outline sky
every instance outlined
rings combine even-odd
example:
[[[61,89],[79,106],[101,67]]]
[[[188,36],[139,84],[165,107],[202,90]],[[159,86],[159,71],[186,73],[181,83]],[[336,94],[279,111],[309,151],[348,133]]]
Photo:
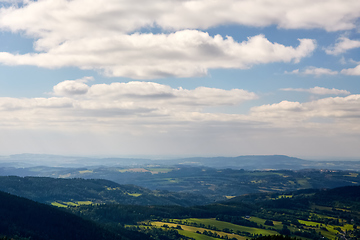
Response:
[[[37,0],[0,0],[0,155],[27,153],[98,156],[226,156],[280,154],[311,159],[360,159],[360,0],[136,0]]]

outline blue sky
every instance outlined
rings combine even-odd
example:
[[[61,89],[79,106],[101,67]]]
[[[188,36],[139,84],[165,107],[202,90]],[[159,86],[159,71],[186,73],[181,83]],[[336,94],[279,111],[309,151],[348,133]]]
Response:
[[[0,154],[35,153],[74,155],[133,156],[232,156],[252,154],[283,154],[313,159],[332,158],[339,159],[356,158],[360,156],[360,11],[360,2],[356,0],[321,0],[316,2],[308,0],[236,0],[175,0],[129,1],[95,0],[90,2],[83,0],[32,1],[8,0],[0,3]]]

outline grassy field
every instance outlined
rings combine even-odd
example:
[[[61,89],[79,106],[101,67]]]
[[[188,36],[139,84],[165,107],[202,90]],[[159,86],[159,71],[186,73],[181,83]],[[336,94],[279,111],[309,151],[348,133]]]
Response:
[[[126,193],[131,196],[138,197],[142,195],[143,194],[135,193]]]
[[[185,236],[192,237],[196,239],[219,239],[217,238],[211,237],[201,234],[195,233],[198,231],[202,233],[202,232],[206,231],[210,231],[214,233],[217,233],[220,237],[223,236],[223,237],[228,236],[228,238],[235,238],[239,240],[244,240],[249,239],[249,237],[245,237],[234,234],[226,233],[221,231],[217,231],[199,227],[188,226],[175,223],[171,223],[159,222],[155,221],[157,222],[150,222],[153,226],[160,227],[164,225],[164,224],[170,227],[175,227],[179,225],[180,225],[183,230],[178,230],[180,234],[184,235]]]
[[[349,173],[349,175],[345,175],[343,176],[354,177],[358,177],[359,174],[357,173]]]
[[[53,202],[50,204],[57,207],[61,207],[66,208],[72,206],[89,205],[94,204],[93,202],[89,201],[75,201],[69,202],[55,201],[57,202]]]
[[[225,195],[226,199],[231,199],[237,197],[235,196],[226,196]]]
[[[52,202],[51,205],[53,206],[67,208],[68,206],[69,205],[65,205],[57,202]]]
[[[90,173],[93,173],[93,170],[83,170],[78,172],[81,174]]]
[[[226,228],[231,229],[236,232],[237,231],[248,232],[252,234],[272,235],[277,234],[277,232],[275,231],[264,229],[242,226],[226,222],[220,221],[215,220],[217,219],[204,219],[192,218],[188,218],[190,219],[185,219],[189,222],[194,222],[198,224],[203,223],[201,224],[207,225],[214,226],[222,230],[222,229]]]
[[[167,228],[175,228],[180,225],[182,229],[177,229],[181,235],[201,240],[215,239],[216,234],[219,238],[226,237],[230,239],[234,238],[240,240],[250,239],[255,236],[262,235],[278,235],[280,230],[284,230],[284,224],[279,221],[272,221],[275,226],[268,226],[264,224],[267,219],[251,216],[248,220],[258,224],[259,227],[251,227],[238,225],[227,222],[219,221],[214,218],[205,218],[169,219],[162,221],[157,221],[149,222],[154,227],[166,229]],[[292,233],[291,237],[295,237],[298,239],[309,240],[305,236],[309,237],[309,233],[313,238],[319,237],[318,233],[326,238],[332,240],[337,239],[342,232],[353,230],[353,225],[348,223],[343,219],[339,219],[339,223],[336,225],[317,222],[319,220],[308,220],[298,220],[301,226],[299,226],[292,224],[287,224],[287,227]],[[324,214],[310,213],[313,218],[311,219],[317,219],[321,220],[328,219],[334,223],[334,217],[331,217]],[[211,232],[215,237],[202,234],[204,231]],[[304,234],[303,238],[293,233]],[[317,210],[321,208],[321,206],[316,206]],[[163,227],[165,223],[168,227]],[[324,209],[329,210],[326,206]],[[264,226],[267,229],[263,229]]]
[[[185,230],[177,230],[179,233],[180,234],[184,236],[193,238],[197,240],[215,240],[215,239],[217,240],[218,238],[215,238],[201,234],[200,234],[193,232]]]
[[[301,187],[305,189],[310,188],[311,188],[311,184],[309,183],[307,179],[297,179],[297,183],[301,185]]]
[[[353,225],[349,224],[344,224],[344,226],[328,225],[327,225],[312,221],[309,221],[299,220],[300,223],[306,225],[306,227],[315,229],[318,233],[318,231],[325,237],[331,239],[336,239],[336,235],[338,232],[339,231],[334,228],[339,228],[343,231],[349,230],[353,229]]]

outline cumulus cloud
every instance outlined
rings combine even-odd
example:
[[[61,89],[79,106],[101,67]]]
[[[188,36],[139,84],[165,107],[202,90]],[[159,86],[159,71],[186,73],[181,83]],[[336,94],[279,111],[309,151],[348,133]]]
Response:
[[[348,75],[359,76],[360,74],[360,65],[358,65],[354,68],[344,69],[340,72],[343,74]]]
[[[290,4],[286,1],[237,1],[233,0],[219,1],[169,1],[165,0],[145,1],[134,4],[127,0],[119,2],[110,0],[94,1],[76,0],[72,1],[60,0],[56,1],[45,0],[41,1],[25,1],[22,7],[13,6],[0,8],[0,29],[23,33],[24,35],[35,39],[35,53],[17,54],[6,52],[0,52],[0,62],[9,65],[32,65],[49,68],[56,68],[68,66],[74,66],[84,69],[96,69],[109,76],[119,76],[140,79],[146,79],[166,77],[183,77],[202,76],[207,74],[208,69],[223,68],[248,68],[255,64],[278,62],[300,61],[304,57],[309,56],[315,48],[315,40],[301,39],[298,48],[269,42],[263,35],[254,36],[243,42],[235,42],[231,36],[224,38],[218,35],[213,37],[201,30],[224,24],[237,24],[253,26],[267,26],[275,24],[284,28],[324,28],[329,31],[355,28],[354,23],[360,14],[354,10],[359,3],[354,0],[345,5],[340,1],[294,1]],[[133,33],[144,29],[150,29],[154,27],[162,29],[163,33]]]
[[[331,69],[323,68],[309,67],[305,69],[302,73],[302,74],[309,75],[321,76],[322,75],[336,75],[339,73],[336,71],[332,71]]]
[[[88,92],[89,86],[85,83],[91,80],[93,80],[93,77],[83,77],[85,78],[74,80],[66,80],[60,83],[53,87],[53,94],[56,95],[65,95],[63,96],[71,95],[69,96],[78,95],[82,95]]]
[[[325,52],[330,55],[338,55],[346,52],[349,50],[356,48],[360,48],[360,40],[352,40],[348,38],[343,36],[343,37],[338,38],[337,43],[333,46],[331,46],[325,49]],[[353,68],[350,68],[341,70],[341,73],[345,75],[350,75],[359,76],[360,74],[360,67],[359,62],[353,61],[355,60],[350,59],[349,62],[357,64],[357,66]],[[344,58],[343,59],[342,57],[341,61],[344,65],[346,62]]]
[[[258,98],[257,94],[240,89],[225,90],[213,88],[201,87],[191,90],[180,88],[175,89],[169,86],[151,82],[137,82],[121,83],[117,82],[110,84],[94,84],[90,86],[86,83],[93,78],[88,77],[83,79],[73,80],[66,80],[53,87],[53,94],[58,97],[42,98],[0,98],[0,110],[3,114],[0,118],[0,125],[4,125],[4,120],[8,124],[16,124],[17,121],[23,124],[35,123],[39,125],[57,124],[70,126],[73,123],[90,122],[95,125],[102,127],[108,123],[114,124],[117,122],[138,121],[142,122],[153,121],[158,123],[164,121],[170,121],[170,126],[172,122],[183,121],[187,121],[205,119],[211,115],[202,115],[203,107],[227,105],[237,105],[245,101],[253,100]]]
[[[240,89],[225,90],[213,88],[201,87],[191,90],[181,88],[175,89],[169,86],[152,82],[135,82],[121,83],[117,82],[109,84],[96,84],[89,86],[82,80],[66,80],[53,87],[54,94],[60,96],[70,96],[77,97],[77,101],[86,101],[86,105],[91,101],[99,103],[105,103],[110,106],[113,103],[115,107],[119,103],[152,108],[157,105],[160,107],[189,106],[208,106],[231,105],[235,105],[245,101],[252,100],[258,98],[257,94]]]
[[[327,48],[325,50],[326,53],[332,55],[338,55],[347,51],[351,49],[358,48],[360,47],[360,41],[358,40],[351,40],[346,37],[340,37],[335,45]]]
[[[233,0],[194,0],[177,0],[173,1],[161,0],[147,1],[141,0],[134,4],[129,0],[119,1],[105,0],[94,0],[90,2],[85,0],[77,0],[69,1],[63,0],[53,1],[49,0],[37,1],[27,1],[25,6],[21,8],[14,7],[1,10],[0,25],[15,31],[23,30],[30,35],[41,36],[48,36],[54,39],[59,39],[89,36],[96,34],[114,32],[133,32],[145,27],[157,26],[166,29],[180,30],[185,29],[205,29],[225,24],[237,24],[251,26],[263,26],[277,25],[282,28],[290,29],[311,28],[320,28],[330,31],[347,30],[356,28],[356,22],[360,15],[359,11],[360,3],[356,0],[347,0],[345,5],[342,0],[325,1],[295,0],[290,3],[286,0],[269,1],[265,0],[254,1],[250,0],[239,1]]]
[[[123,35],[112,38],[90,38],[68,41],[43,53],[34,53],[21,55],[4,52],[0,52],[0,63],[11,65],[33,65],[48,68],[70,66],[75,66],[85,69],[100,69],[108,76],[120,76],[141,79],[145,79],[174,76],[179,77],[201,76],[206,74],[208,69],[221,68],[238,68],[243,69],[248,68],[255,64],[261,64],[275,62],[296,62],[312,53],[316,45],[314,40],[308,39],[300,39],[300,45],[295,48],[268,41],[263,35],[258,35],[240,43],[235,41],[230,36],[225,39],[218,35],[212,37],[207,33],[194,30],[185,30],[169,34],[141,34]]]
[[[344,97],[330,97],[303,103],[298,102],[284,101],[278,103],[259,106],[251,108],[249,114],[227,114],[219,112],[211,113],[206,111],[206,107],[223,106],[236,106],[245,101],[249,101],[258,98],[257,94],[241,89],[226,90],[214,88],[200,87],[193,89],[173,88],[166,85],[150,82],[137,82],[102,84],[94,84],[90,86],[88,82],[91,77],[78,80],[67,80],[55,85],[53,94],[57,97],[41,98],[0,98],[0,127],[16,127],[22,129],[37,126],[37,128],[56,127],[60,129],[78,128],[82,129],[86,128],[119,130],[134,132],[143,131],[147,129],[166,131],[166,129],[181,129],[185,126],[197,128],[202,124],[209,124],[230,130],[235,126],[257,131],[256,129],[271,129],[275,127],[292,129],[309,128],[314,127],[311,119],[318,118],[335,121],[340,131],[359,129],[358,122],[360,115],[360,95],[351,95]],[[316,87],[309,89],[282,89],[286,91],[304,91],[316,94],[351,94],[344,90]],[[331,125],[315,125],[321,128],[327,128]]]
[[[334,71],[330,69],[324,68],[319,68],[311,66],[309,67],[308,67],[302,71],[301,71],[298,69],[296,69],[290,72],[285,71],[285,74],[291,74],[308,75],[316,75],[314,76],[319,77],[322,75],[337,75],[338,73],[338,71]]]
[[[252,147],[254,152],[258,153],[259,141],[269,149],[283,143],[291,145],[289,141],[301,143],[299,139],[312,144],[323,139],[337,139],[342,134],[358,136],[360,132],[360,95],[351,95],[344,97],[330,97],[302,103],[287,101],[254,107],[248,113],[240,114],[235,112],[241,102],[253,100],[259,97],[254,93],[239,89],[228,90],[202,87],[194,89],[173,88],[166,85],[149,82],[136,82],[104,84],[92,84],[86,79],[62,81],[53,88],[55,95],[48,98],[0,98],[0,132],[9,138],[1,143],[11,148],[12,144],[34,144],[29,149],[39,151],[44,146],[54,149],[54,143],[58,142],[79,154],[90,153],[115,154],[134,153],[138,149],[144,154],[155,153],[166,147],[165,153],[181,154],[184,149],[191,154],[209,152],[205,149],[210,149],[215,154],[223,154],[228,146],[232,154],[238,154],[239,146],[247,150]],[[207,108],[220,105],[234,106],[234,113],[230,114],[214,111]],[[79,82],[88,86],[85,91],[79,91]],[[80,152],[78,142],[85,143]],[[329,134],[335,134],[337,138],[328,138]],[[336,91],[322,88],[318,91]],[[216,148],[220,144],[226,148]],[[17,138],[13,138],[15,134],[19,134]],[[278,149],[284,149],[282,144]],[[183,146],[180,151],[178,145]],[[269,154],[268,150],[263,154]]]
[[[341,90],[333,88],[331,89],[316,86],[316,87],[308,89],[300,88],[284,88],[279,90],[284,91],[288,91],[303,92],[307,92],[312,94],[321,95],[348,95],[352,94],[348,91],[346,90]]]
[[[19,99],[17,98],[1,97],[0,100],[0,110],[3,111],[12,111],[17,110],[30,109],[32,110],[38,108],[66,108],[73,107],[73,104],[71,100],[67,98],[54,98],[56,97],[48,98],[35,98],[29,99],[23,98]]]
[[[251,112],[250,115],[255,118],[261,118],[265,119],[275,126],[280,127],[296,127],[296,123],[298,127],[301,125],[307,127],[313,127],[315,126],[308,123],[317,118],[326,120],[335,124],[329,124],[333,127],[339,128],[345,131],[349,131],[353,130],[359,132],[360,130],[358,122],[360,117],[360,95],[350,95],[345,97],[330,97],[303,103],[286,101],[283,101],[279,103],[265,105],[251,108]],[[316,128],[321,127],[321,125],[317,125]]]

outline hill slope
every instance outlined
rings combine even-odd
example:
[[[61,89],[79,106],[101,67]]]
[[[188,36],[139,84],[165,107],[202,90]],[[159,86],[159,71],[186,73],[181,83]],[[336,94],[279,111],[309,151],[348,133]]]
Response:
[[[188,193],[175,193],[164,191],[152,191],[148,189],[132,185],[121,185],[108,180],[94,179],[67,179],[43,177],[25,177],[10,176],[6,177],[0,177],[0,191],[2,191],[43,203],[68,202],[73,205],[79,202],[96,203],[116,203],[142,205],[177,205],[188,206],[198,204],[202,204],[206,202],[206,198],[202,196]]]
[[[85,220],[77,216],[54,207],[39,203],[23,198],[11,195],[0,191],[0,235],[5,235],[9,237],[23,237],[42,240],[61,240],[65,239],[70,240],[81,240],[85,239],[89,240],[112,239],[116,240],[141,239],[148,239],[145,235],[118,228],[116,232],[112,232],[105,229],[90,221]]]

